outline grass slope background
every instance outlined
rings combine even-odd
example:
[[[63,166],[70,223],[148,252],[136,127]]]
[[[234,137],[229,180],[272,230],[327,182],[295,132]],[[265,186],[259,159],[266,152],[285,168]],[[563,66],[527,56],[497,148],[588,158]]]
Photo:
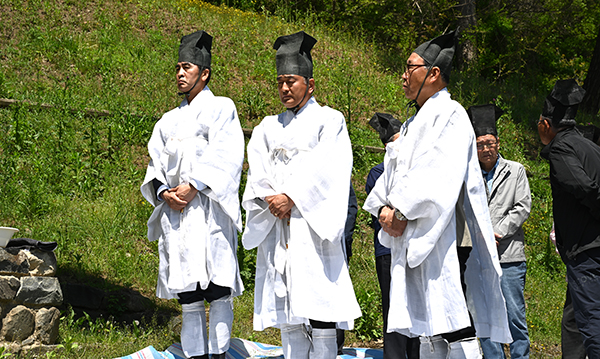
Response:
[[[367,124],[374,112],[389,112],[404,120],[406,100],[401,89],[401,70],[387,67],[391,56],[406,58],[408,54],[385,54],[355,34],[339,33],[308,14],[301,23],[289,23],[276,13],[265,16],[190,0],[138,1],[94,0],[30,1],[0,0],[0,97],[55,105],[55,110],[19,104],[0,110],[0,225],[21,228],[21,236],[60,243],[57,252],[60,282],[84,282],[102,288],[133,288],[153,300],[157,310],[178,314],[178,303],[153,298],[158,264],[157,245],[146,240],[146,222],[152,210],[139,191],[148,160],[146,144],[158,116],[179,104],[174,78],[179,40],[184,35],[203,28],[213,36],[213,74],[209,86],[216,95],[231,97],[237,106],[242,127],[252,128],[266,115],[282,112],[276,90],[273,42],[279,36],[304,29],[318,40],[313,52],[317,101],[344,112],[353,145],[381,146],[377,135]],[[525,224],[528,271],[526,290],[528,323],[532,342],[532,357],[559,357],[560,321],[565,290],[564,268],[548,240],[552,219],[547,164],[537,156],[541,146],[531,124],[538,117],[547,89],[517,79],[493,84],[463,74],[453,74],[450,92],[464,106],[494,102],[506,111],[499,123],[502,155],[526,165],[534,202],[530,218]],[[169,326],[154,322],[121,324],[105,319],[78,318],[68,311],[63,313],[59,341],[61,349],[46,357],[77,358],[110,358],[125,355],[152,344],[161,351],[178,338]],[[350,268],[356,294],[364,314],[347,336],[346,344],[376,345],[381,335],[380,295],[375,273],[370,216],[360,209],[354,239],[354,253]],[[252,332],[254,252],[238,251],[247,292],[235,300],[234,336],[279,344],[279,331]],[[368,170],[384,158],[381,154],[371,154],[359,146],[354,149],[353,181],[361,207],[366,197],[364,186]],[[85,108],[111,111],[109,116],[86,116]]]

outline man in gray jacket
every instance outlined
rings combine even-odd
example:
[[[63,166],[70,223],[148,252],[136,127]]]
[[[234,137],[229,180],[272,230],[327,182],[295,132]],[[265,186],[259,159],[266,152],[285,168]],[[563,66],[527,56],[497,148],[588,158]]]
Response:
[[[524,251],[524,233],[522,227],[530,212],[531,198],[529,186],[524,167],[516,162],[507,160],[499,155],[499,140],[496,128],[496,121],[502,114],[502,110],[494,105],[472,106],[467,110],[475,131],[478,156],[486,186],[490,214],[496,240],[500,262],[503,274],[501,281],[501,288],[505,298],[510,331],[513,338],[510,348],[511,358],[529,358],[530,345],[525,314],[524,290],[526,274],[526,259]],[[487,339],[480,339],[485,358],[505,358],[501,343],[493,342]]]

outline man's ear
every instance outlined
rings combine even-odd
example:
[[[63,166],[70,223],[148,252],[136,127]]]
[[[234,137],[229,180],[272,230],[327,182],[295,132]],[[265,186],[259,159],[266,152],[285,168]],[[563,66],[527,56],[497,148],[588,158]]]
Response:
[[[436,82],[441,76],[441,71],[439,67],[435,66],[430,70],[429,74],[430,78],[429,77],[429,82],[432,84]]]
[[[546,145],[553,139],[556,134],[550,122],[552,120],[545,118],[540,118],[540,120],[538,123],[537,128],[540,139],[543,144]]]
[[[314,92],[315,87],[315,83],[314,78],[310,78],[308,81],[308,93],[311,94]]]
[[[543,119],[540,124],[541,127],[545,133],[549,132],[550,128],[551,128],[550,121],[547,119]]]
[[[208,78],[210,73],[210,69],[206,68],[202,71],[202,72],[200,77],[201,81],[206,82]]]

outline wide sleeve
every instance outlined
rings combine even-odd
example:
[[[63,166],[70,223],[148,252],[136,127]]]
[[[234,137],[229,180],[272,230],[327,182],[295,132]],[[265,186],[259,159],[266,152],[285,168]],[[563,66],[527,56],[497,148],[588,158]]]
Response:
[[[208,143],[202,154],[194,165],[191,174],[191,179],[204,183],[208,188],[207,195],[216,197],[218,202],[240,231],[242,226],[238,192],[244,155],[244,139],[243,134],[234,103],[230,99],[223,97],[214,97],[213,102],[209,107],[212,122],[208,124]],[[200,116],[205,116],[207,110],[203,110]]]
[[[466,194],[463,205],[472,242],[472,248],[467,263],[464,279],[466,286],[467,305],[474,322],[478,337],[489,338],[493,341],[501,343],[510,343],[512,340],[508,324],[505,301],[500,286],[500,277],[502,272],[498,258],[497,248],[494,237],[487,199],[485,185],[482,178],[475,143],[469,155],[469,164],[466,181]]]
[[[265,135],[265,123],[272,119],[267,117],[257,126],[253,129],[252,134],[247,147],[247,154],[249,166],[246,186],[243,198],[243,207],[248,210],[247,206],[251,205],[251,201],[257,198],[263,198],[267,196],[278,194],[273,177],[268,142]]]
[[[156,180],[163,184],[168,184],[161,166],[160,157],[165,145],[162,134],[161,127],[164,121],[162,118],[154,127],[153,132],[148,144],[148,150],[150,159],[144,180],[140,188],[143,196],[151,204],[156,207],[160,202],[158,201],[155,189],[153,185],[153,180]]]
[[[433,250],[438,240],[452,219],[461,188],[465,179],[470,148],[473,144],[473,134],[465,124],[460,122],[465,119],[455,110],[449,119],[437,118],[432,121],[433,127],[424,126],[420,128],[423,132],[432,131],[434,136],[419,133],[416,137],[424,139],[419,142],[413,158],[400,158],[411,161],[411,166],[398,166],[407,169],[404,173],[396,173],[395,182],[388,195],[388,203],[399,210],[410,220],[405,233],[409,239],[407,258],[409,266],[413,268],[421,264]]]
[[[268,205],[262,198],[278,193],[272,180],[268,144],[265,137],[264,127],[268,117],[254,128],[247,147],[247,153],[249,166],[246,184],[242,199],[242,205],[246,212],[246,222],[242,238],[242,243],[245,249],[251,249],[260,245],[264,240],[278,219],[272,215],[268,209]]]
[[[304,154],[298,162],[294,163],[294,174],[284,183],[280,193],[285,193],[292,199],[302,216],[321,239],[333,241],[342,239],[347,213],[349,193],[348,187],[350,180],[352,165],[352,150],[344,118],[340,112],[324,107],[321,117],[324,124],[319,133],[319,140],[309,153]]]
[[[529,185],[525,170],[523,166],[517,163],[513,168],[517,167],[517,174],[514,199],[512,207],[505,214],[497,223],[494,229],[496,233],[500,234],[503,238],[512,236],[518,231],[529,216],[531,207],[531,197]]]

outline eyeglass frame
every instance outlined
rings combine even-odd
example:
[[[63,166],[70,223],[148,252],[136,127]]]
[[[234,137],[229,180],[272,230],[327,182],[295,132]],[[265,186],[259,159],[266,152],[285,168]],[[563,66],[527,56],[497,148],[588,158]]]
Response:
[[[422,67],[426,67],[430,65],[426,64],[407,64],[406,66],[405,64],[405,69],[404,74],[412,75],[412,74],[417,68]],[[411,68],[415,68],[411,71],[410,70]]]
[[[537,122],[537,126],[538,126],[543,122],[541,121],[546,121],[551,125],[552,123],[550,118],[546,117],[545,117],[542,115],[540,115],[540,117]]]
[[[497,145],[498,145],[499,141],[498,142],[497,140],[492,143],[487,142],[483,143],[477,143],[476,146],[478,151],[482,151],[485,150],[486,146],[487,148],[491,148]]]

